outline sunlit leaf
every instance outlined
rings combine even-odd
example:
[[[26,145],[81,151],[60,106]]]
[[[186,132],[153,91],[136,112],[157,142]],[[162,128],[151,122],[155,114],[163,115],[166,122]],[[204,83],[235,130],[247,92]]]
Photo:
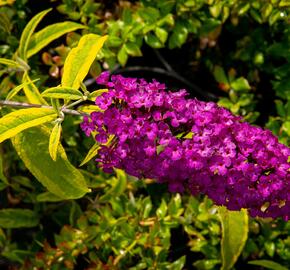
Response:
[[[63,148],[60,144],[58,145],[56,161],[53,161],[50,156],[48,151],[49,145],[50,130],[43,126],[41,127],[36,127],[28,129],[19,134],[12,139],[13,145],[25,165],[38,181],[44,185],[48,190],[48,191],[61,198],[66,199],[74,199],[82,197],[88,192],[90,191],[87,187],[85,179],[78,169],[75,168],[68,160],[65,152]]]
[[[80,92],[80,91],[70,87],[66,87],[58,86],[60,87],[56,87],[50,88],[41,93],[42,97],[54,98],[70,100],[77,100],[82,98],[83,96],[82,92]]]
[[[21,65],[15,61],[8,59],[4,58],[0,58],[0,64],[9,66],[18,68],[22,66]]]
[[[82,166],[88,162],[98,154],[98,150],[100,149],[100,145],[99,143],[95,143],[91,148],[86,156],[80,165],[81,166]]]
[[[247,240],[248,234],[248,216],[247,212],[244,208],[240,211],[230,211],[223,207],[219,207],[219,214],[222,226],[222,239],[221,244],[222,266],[221,270],[227,270],[231,269],[237,260],[240,255]]]
[[[21,91],[24,87],[25,86],[28,84],[33,83],[39,79],[37,79],[29,82],[27,82],[23,83],[19,85],[18,85],[11,90],[9,92],[7,96],[6,95],[6,100],[10,100]]]
[[[41,95],[38,89],[29,76],[28,73],[25,72],[23,76],[22,82],[23,84],[23,89],[28,101],[31,103],[38,104],[47,104],[47,103]]]
[[[57,122],[53,128],[50,135],[49,144],[49,153],[52,159],[52,160],[56,161],[57,157],[58,150],[58,146],[60,142],[61,133],[62,129],[61,123],[59,122]]]
[[[32,35],[31,40],[30,40],[27,54],[27,58],[28,58],[37,53],[51,42],[56,39],[67,33],[80,29],[86,28],[86,26],[73,22],[62,22],[58,23],[52,24],[44,28],[38,32]]]
[[[1,142],[14,136],[20,132],[26,129],[48,122],[52,121],[56,118],[56,114],[54,110],[46,108],[30,108],[28,109],[21,109],[5,115],[0,120],[0,142]]]
[[[27,60],[27,54],[28,46],[29,44],[34,31],[37,26],[42,19],[51,9],[47,9],[39,13],[32,18],[28,23],[24,29],[21,36],[18,51],[19,57],[25,61]]]
[[[62,78],[62,86],[67,87],[71,87],[77,89],[79,88],[81,83],[88,73],[90,67],[107,38],[107,36],[102,37],[94,34],[87,34],[82,37],[79,42],[77,47],[72,49],[66,59],[64,65],[64,70]]]

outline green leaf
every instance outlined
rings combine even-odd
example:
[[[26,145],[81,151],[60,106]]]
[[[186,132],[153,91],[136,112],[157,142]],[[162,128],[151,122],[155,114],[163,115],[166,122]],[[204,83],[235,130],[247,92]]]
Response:
[[[145,38],[144,37],[146,43],[153,48],[162,48],[164,46],[158,38],[154,35],[150,33],[146,35]]]
[[[54,110],[47,108],[31,108],[27,109],[21,109],[8,114],[1,118],[0,119],[0,143],[7,139],[11,138],[22,131],[29,128],[48,122],[52,121],[56,118],[56,114]]]
[[[176,270],[180,270],[185,269],[182,267],[184,267],[186,260],[186,256],[183,256],[181,257],[177,260],[170,264],[170,267],[168,269]]]
[[[278,263],[268,260],[252,260],[254,261],[249,261],[248,264],[261,266],[267,268],[267,269],[278,270],[287,270],[288,268],[283,266]]]
[[[115,169],[116,175],[117,177],[112,178],[111,185],[112,183],[112,186],[104,195],[99,198],[99,202],[104,202],[108,200],[112,197],[117,197],[121,195],[124,191],[126,189],[127,183],[127,177],[124,171],[123,171],[119,169]]]
[[[284,117],[286,116],[286,110],[285,110],[283,102],[280,100],[275,100],[274,103],[275,101],[276,109],[277,111],[279,116]]]
[[[50,8],[39,13],[32,18],[28,23],[24,29],[21,36],[18,51],[19,57],[25,61],[27,60],[27,51],[31,38],[32,35],[35,29],[44,16],[50,11],[52,10]]]
[[[155,30],[155,34],[160,41],[164,44],[166,41],[168,37],[168,32],[162,28],[158,27]]]
[[[132,42],[129,42],[124,45],[125,47],[125,49],[127,54],[133,56],[142,56],[142,53],[138,45]]]
[[[220,260],[216,259],[201,259],[203,260],[199,260],[195,261],[193,265],[197,268],[196,269],[202,270],[217,269],[219,268],[214,267],[218,264],[220,264]]]
[[[231,86],[235,91],[250,90],[251,88],[248,82],[244,77],[241,77],[237,79],[231,83]]]
[[[80,87],[80,84],[86,76],[88,72],[90,67],[107,38],[107,36],[100,37],[100,36],[93,34],[87,34],[82,37],[79,42],[77,47],[73,48],[68,55],[65,61],[64,65],[64,69],[62,79],[62,87],[71,87],[77,89]]]
[[[171,35],[169,39],[169,48],[172,49],[178,47],[180,48],[186,41],[188,36],[188,30],[184,23],[177,23],[172,34]]]
[[[57,87],[53,87],[45,90],[41,95],[43,97],[54,98],[61,99],[74,100],[78,100],[82,98],[83,98],[83,94],[80,91],[70,87],[65,87],[59,86]]]
[[[95,143],[91,148],[86,156],[82,162],[79,166],[82,166],[88,162],[98,154],[98,150],[100,149],[100,145],[99,143]]]
[[[96,97],[97,97],[101,95],[106,92],[108,92],[108,89],[100,89],[96,90],[92,92],[88,95],[88,99],[95,101]]]
[[[4,209],[0,210],[0,227],[3,228],[13,228],[30,227],[34,227],[38,225],[39,221],[39,219],[36,213],[30,210],[26,209],[17,209],[13,208],[15,209]]]
[[[248,234],[248,218],[247,211],[243,209],[240,211],[230,211],[223,207],[219,207],[219,214],[221,222],[222,228],[221,254],[222,256],[222,270],[227,270],[231,269],[237,260],[240,255],[247,240]]]
[[[279,7],[286,7],[290,6],[290,4],[289,0],[281,0],[279,3]]]
[[[200,30],[200,35],[206,35],[213,31],[219,26],[221,25],[221,21],[216,19],[210,18],[202,22]]]
[[[143,215],[142,214],[143,219],[147,219],[149,216],[152,209],[152,203],[150,197],[146,197],[143,201],[142,203]]]
[[[31,258],[35,253],[30,251],[22,250],[12,249],[14,250],[8,249],[7,250],[3,250],[1,253],[2,256],[6,258],[10,261],[12,261],[20,263],[21,265],[25,264],[24,262],[28,257]]]
[[[61,198],[49,192],[46,192],[42,193],[38,195],[37,194],[36,200],[39,202],[56,202],[61,201],[64,199],[62,198]]]
[[[98,111],[102,111],[98,106],[94,105],[83,105],[79,107],[78,106],[78,111],[81,112],[85,113],[90,114],[93,112]]]
[[[48,191],[63,199],[76,199],[84,196],[84,194],[90,191],[87,187],[85,179],[78,169],[75,168],[68,160],[65,152],[63,148],[60,144],[58,145],[56,161],[53,161],[50,156],[48,151],[49,145],[49,137],[50,133],[49,129],[44,126],[28,129],[13,138],[12,142],[15,149],[29,171],[34,175],[36,179],[46,187]]]
[[[59,122],[57,122],[53,128],[51,134],[50,133],[49,144],[49,153],[53,161],[56,161],[57,157],[58,150],[58,146],[60,142],[61,133],[62,129],[61,123]]]
[[[290,121],[285,121],[282,126],[282,130],[284,130],[290,137]]]
[[[4,58],[0,58],[0,64],[1,64],[14,67],[18,68],[22,66],[21,65],[15,61],[8,59]]]
[[[215,80],[219,83],[227,84],[229,83],[225,72],[223,68],[220,66],[215,66],[214,69],[213,73]]]
[[[4,156],[0,155],[0,179],[4,184],[8,185],[9,183],[7,178],[4,174],[3,169],[3,157]]]
[[[60,23],[56,23],[48,26],[44,28],[38,32],[32,35],[28,48],[27,57],[28,58],[37,53],[51,42],[56,39],[67,33],[80,29],[86,28],[86,26],[73,22],[62,22]]]
[[[156,211],[156,216],[157,214],[158,219],[162,219],[166,216],[168,208],[165,200],[163,198],[162,201],[160,205]]]
[[[11,90],[9,92],[6,98],[6,100],[11,100],[14,96],[18,94],[20,90],[22,90],[27,84],[34,83],[34,82],[40,80],[38,79],[28,82],[23,83],[15,87]]]
[[[123,66],[125,65],[128,59],[128,55],[125,47],[124,44],[119,51],[117,55],[117,58],[120,64]]]
[[[23,84],[23,89],[28,101],[31,103],[38,104],[47,104],[47,103],[43,98],[40,93],[38,89],[30,78],[28,74],[25,72],[23,76],[22,82]]]

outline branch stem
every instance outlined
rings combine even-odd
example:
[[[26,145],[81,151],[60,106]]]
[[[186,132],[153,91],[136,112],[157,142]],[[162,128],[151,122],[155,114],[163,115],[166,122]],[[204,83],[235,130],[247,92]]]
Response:
[[[0,100],[0,106],[18,107],[27,108],[43,108],[54,109],[52,106],[36,104],[26,103],[19,102],[6,100]],[[61,109],[61,111],[67,114],[78,116],[86,116],[87,114],[85,113],[70,109],[68,109],[64,107],[64,108]]]

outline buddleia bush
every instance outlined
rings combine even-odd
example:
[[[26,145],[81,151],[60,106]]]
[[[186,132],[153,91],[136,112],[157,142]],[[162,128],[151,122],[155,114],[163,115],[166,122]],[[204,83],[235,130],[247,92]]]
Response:
[[[0,169],[1,189],[0,232],[1,264],[12,269],[243,269],[256,269],[254,265],[272,269],[287,269],[289,265],[289,223],[277,217],[289,218],[288,184],[289,180],[287,117],[288,5],[286,1],[280,1],[247,3],[243,1],[150,1],[109,3],[88,1],[58,1],[52,4],[56,9],[48,9],[36,14],[22,1],[1,2],[0,11],[3,31],[0,63],[1,67]],[[116,62],[125,65],[130,56],[141,56],[145,43],[155,49],[167,48],[174,49],[190,43],[194,51],[193,58],[216,82],[213,86],[221,97],[219,103],[231,112],[212,103],[186,98],[186,91],[172,92],[161,83],[116,76],[109,82],[109,71],[96,80],[105,87],[87,88],[85,78],[98,76],[102,69],[114,69]],[[257,122],[270,128],[284,145],[268,131],[248,124],[244,121],[255,122],[262,98],[260,89],[264,81],[269,88],[273,85],[272,98],[275,102],[279,116],[261,115]],[[202,144],[197,147],[198,139],[218,143],[210,146],[211,152],[204,158],[186,160],[181,156],[191,156],[202,150]],[[228,148],[241,157],[222,161],[214,159],[223,148]],[[223,36],[233,37],[235,46],[224,53]],[[41,21],[58,12],[64,16],[62,22]],[[249,218],[246,210],[230,211],[218,205],[224,205],[233,210],[249,207],[252,215],[264,218]],[[230,140],[220,143],[219,127]],[[18,26],[9,25],[7,18]],[[206,133],[213,129],[217,134]],[[278,218],[271,221],[266,216]],[[211,174],[206,179],[204,173]]]

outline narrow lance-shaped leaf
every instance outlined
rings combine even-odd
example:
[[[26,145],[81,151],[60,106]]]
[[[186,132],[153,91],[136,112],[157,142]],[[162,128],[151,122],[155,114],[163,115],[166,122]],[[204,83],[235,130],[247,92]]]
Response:
[[[51,134],[50,133],[49,146],[49,153],[52,159],[52,160],[56,161],[57,157],[57,153],[58,147],[60,140],[61,135],[62,127],[60,122],[57,122],[53,128]]]
[[[19,68],[20,66],[21,68],[21,65],[15,61],[8,59],[4,58],[0,58],[0,64],[10,66]]]
[[[100,96],[101,95],[106,92],[108,92],[108,89],[99,89],[95,91],[94,91],[89,94],[88,99],[91,100],[95,101],[96,97]]]
[[[281,264],[268,260],[252,260],[254,261],[249,261],[248,264],[250,264],[264,267],[265,268],[275,270],[287,270],[288,268],[281,265]]]
[[[100,145],[99,143],[95,143],[91,148],[86,156],[82,162],[79,166],[82,166],[88,162],[98,154],[98,150],[100,149]]]
[[[221,270],[230,270],[233,266],[237,260],[241,253],[246,242],[248,234],[248,217],[247,212],[244,208],[240,211],[230,211],[223,207],[219,207],[219,213],[222,226],[222,239],[221,244],[222,266]]]
[[[66,87],[58,86],[60,87],[56,87],[50,88],[46,90],[41,94],[43,97],[54,98],[70,100],[77,100],[83,98],[83,94],[80,91],[70,87]]]
[[[100,111],[102,111],[98,106],[94,105],[83,105],[79,107],[78,110],[78,111],[83,113],[90,114],[93,112]]]
[[[24,87],[25,86],[31,83],[35,83],[34,82],[39,80],[40,79],[35,79],[35,80],[28,82],[23,83],[15,87],[11,90],[9,92],[7,96],[6,95],[6,100],[10,100],[21,91]]]
[[[21,36],[20,41],[18,52],[19,53],[19,57],[23,59],[25,62],[27,59],[27,51],[30,40],[33,33],[35,29],[44,16],[52,9],[48,9],[39,13],[32,18],[28,23],[24,29]]]
[[[91,148],[85,158],[79,166],[82,166],[88,162],[98,154],[98,151],[100,148],[101,147],[99,143],[96,142]],[[113,139],[114,137],[115,136],[110,136],[108,140],[104,145],[109,145]]]
[[[0,227],[3,228],[13,228],[30,227],[34,227],[38,225],[39,219],[36,213],[28,209],[1,209],[0,212]]]
[[[79,88],[81,83],[88,73],[90,67],[104,43],[107,38],[107,36],[100,37],[100,36],[93,34],[87,34],[81,38],[79,42],[77,47],[72,49],[66,59],[64,65],[64,70],[62,78],[62,86],[67,87],[71,87],[77,89]]]
[[[127,184],[127,177],[124,171],[119,169],[115,169],[116,174],[117,178],[113,177],[111,182],[112,186],[106,193],[99,198],[99,202],[104,202],[108,200],[112,197],[114,197],[118,196],[122,194],[126,188]]]
[[[87,187],[86,181],[80,171],[73,166],[68,160],[64,150],[60,143],[58,146],[56,161],[53,161],[48,152],[50,131],[47,127],[42,126],[40,127],[34,127],[26,130],[16,136],[12,140],[13,146],[29,171],[34,175],[36,179],[46,187],[48,191],[63,199],[76,199],[83,196],[90,191]]]
[[[56,114],[54,110],[47,108],[30,108],[28,109],[21,109],[8,114],[1,118],[0,119],[0,143],[5,140],[11,138],[20,132],[31,127],[43,124],[44,123],[52,121],[56,118]]]
[[[28,58],[37,53],[51,42],[56,39],[67,33],[80,29],[86,28],[86,26],[73,22],[67,22],[55,23],[44,28],[38,32],[32,35],[28,48],[27,57]]]
[[[25,72],[22,79],[24,92],[27,98],[28,102],[36,104],[47,104],[47,103],[41,95],[38,89],[29,76],[28,73]]]

